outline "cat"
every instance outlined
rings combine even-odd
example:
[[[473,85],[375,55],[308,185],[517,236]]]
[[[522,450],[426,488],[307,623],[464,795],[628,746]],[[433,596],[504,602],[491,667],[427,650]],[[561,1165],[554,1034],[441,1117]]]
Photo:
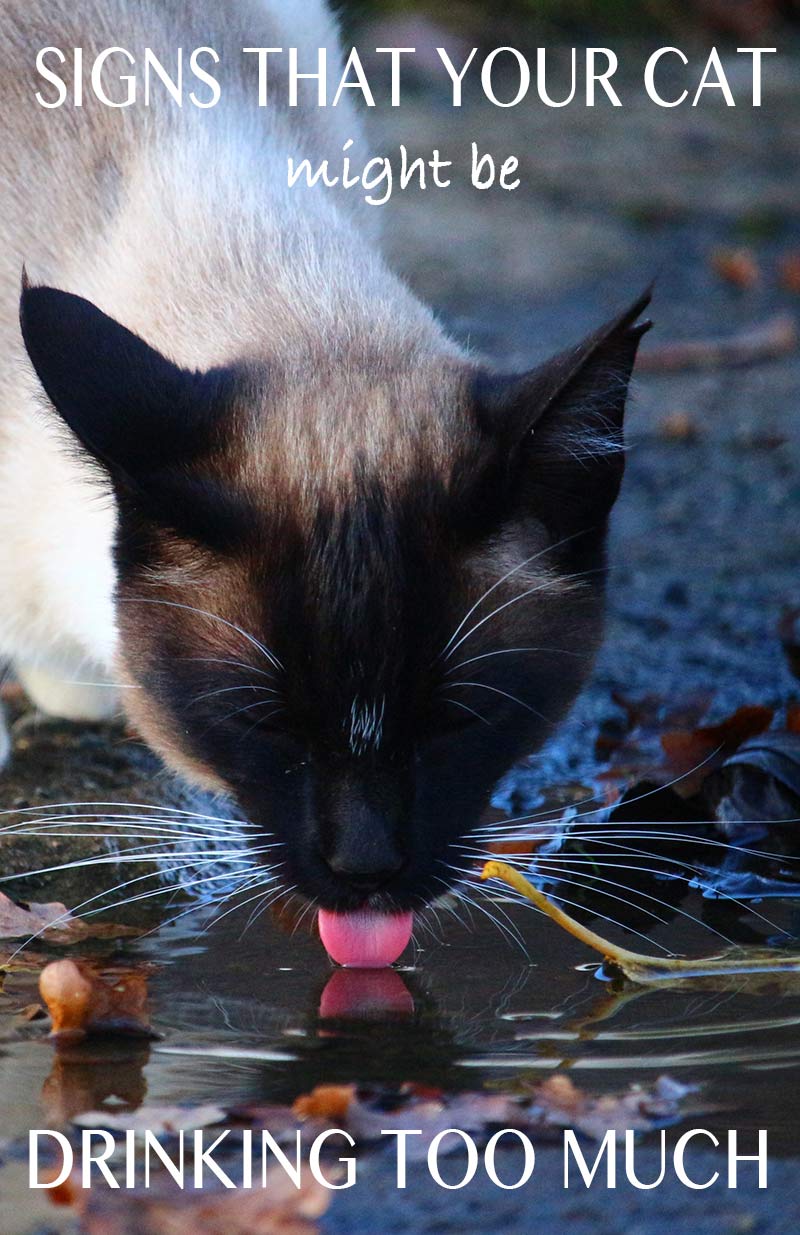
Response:
[[[623,416],[647,295],[580,343],[528,373],[503,376],[451,338],[381,257],[375,209],[336,190],[286,185],[286,158],[333,156],[350,137],[363,150],[358,117],[349,104],[321,110],[311,89],[305,106],[256,108],[255,59],[240,56],[243,46],[298,46],[312,65],[321,46],[338,56],[335,24],[323,0],[231,0],[223,6],[176,0],[0,0],[0,77],[4,84],[0,188],[0,654],[40,710],[53,715],[93,721],[120,708],[167,765],[196,786],[228,797],[279,846],[270,857],[280,878],[330,915],[360,913],[365,924],[424,906],[460,878],[469,837],[501,775],[550,736],[588,675],[603,629],[607,522],[624,473]],[[92,54],[107,46],[152,47],[166,64],[177,47],[213,46],[226,67],[222,100],[214,110],[176,109],[169,100],[121,112],[87,97],[82,108],[43,109],[36,101],[33,67],[38,48],[51,44]]]

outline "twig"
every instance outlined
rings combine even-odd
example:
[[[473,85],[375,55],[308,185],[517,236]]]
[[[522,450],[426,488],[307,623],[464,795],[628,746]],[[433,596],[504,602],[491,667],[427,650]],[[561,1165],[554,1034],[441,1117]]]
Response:
[[[699,369],[748,366],[789,355],[797,348],[800,337],[794,317],[789,314],[779,314],[759,325],[726,339],[689,340],[663,344],[641,351],[637,366],[639,372],[668,373]]]

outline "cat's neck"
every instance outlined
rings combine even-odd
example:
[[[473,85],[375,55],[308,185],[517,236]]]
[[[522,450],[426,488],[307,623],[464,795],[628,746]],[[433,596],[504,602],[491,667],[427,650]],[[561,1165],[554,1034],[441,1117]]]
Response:
[[[181,364],[204,368],[238,359],[271,359],[288,365],[324,348],[327,353],[364,346],[435,353],[452,349],[430,311],[389,271],[379,250],[371,207],[361,204],[361,214],[342,191],[287,185],[285,150],[279,149],[257,164],[247,142],[211,132],[202,140],[163,145],[140,156],[125,187],[124,201],[91,268],[86,295]]]

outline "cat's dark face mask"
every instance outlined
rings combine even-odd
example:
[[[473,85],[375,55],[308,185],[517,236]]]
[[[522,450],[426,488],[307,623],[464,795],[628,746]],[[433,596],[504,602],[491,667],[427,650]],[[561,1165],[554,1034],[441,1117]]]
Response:
[[[297,382],[252,366],[193,373],[182,370],[87,302],[64,292],[24,287],[21,320],[27,349],[49,400],[85,450],[110,479],[117,501],[119,670],[134,687],[125,699],[132,720],[167,763],[203,786],[229,794],[252,827],[254,857],[275,870],[276,882],[333,911],[413,909],[436,898],[474,867],[480,851],[470,839],[502,774],[549,737],[590,670],[602,630],[606,524],[624,472],[622,417],[646,299],[571,350],[523,376],[501,377],[451,357],[424,377],[381,370],[371,380],[389,410],[384,446],[324,456],[324,434],[285,430],[298,411]]]

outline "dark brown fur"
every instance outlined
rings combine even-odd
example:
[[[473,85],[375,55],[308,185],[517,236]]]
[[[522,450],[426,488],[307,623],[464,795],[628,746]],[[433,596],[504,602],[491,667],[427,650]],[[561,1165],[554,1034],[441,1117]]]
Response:
[[[40,288],[23,290],[22,322],[27,348],[50,400],[88,452],[108,471],[118,500],[118,604],[122,666],[132,686],[130,713],[152,745],[196,780],[229,793],[248,817],[283,842],[276,858],[284,880],[330,908],[405,907],[431,900],[453,879],[464,838],[478,822],[494,785],[515,760],[540,746],[568,708],[592,664],[602,630],[606,524],[623,472],[622,421],[626,390],[643,327],[634,326],[646,300],[549,365],[519,378],[499,378],[470,362],[365,355],[311,358],[299,371],[247,364],[202,375],[179,369],[80,298]],[[348,431],[332,431],[337,399]]]

